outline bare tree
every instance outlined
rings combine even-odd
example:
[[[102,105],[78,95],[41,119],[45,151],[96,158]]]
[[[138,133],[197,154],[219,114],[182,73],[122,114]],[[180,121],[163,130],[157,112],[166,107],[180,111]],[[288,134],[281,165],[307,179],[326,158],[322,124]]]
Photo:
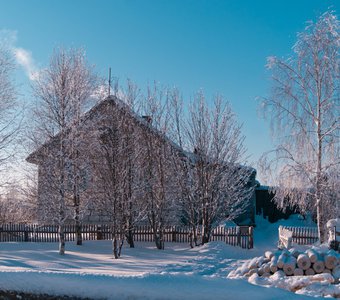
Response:
[[[175,175],[173,179],[178,189],[179,194],[179,200],[180,212],[179,218],[184,224],[188,224],[191,229],[190,238],[190,245],[192,248],[199,245],[199,233],[201,222],[201,206],[198,197],[196,197],[196,186],[194,182],[194,164],[192,158],[191,149],[185,134],[187,129],[183,109],[183,99],[178,88],[173,89],[168,91],[169,102],[170,122],[171,122],[169,134],[170,138],[183,150],[177,152],[177,155],[172,155],[172,169]],[[183,152],[186,148],[188,152]]]
[[[164,229],[166,225],[173,224],[177,219],[176,209],[177,199],[176,187],[173,183],[173,170],[171,164],[174,153],[174,148],[167,136],[170,124],[167,106],[167,92],[163,89],[159,88],[157,84],[152,87],[148,87],[147,94],[143,102],[144,106],[145,121],[148,125],[140,134],[141,155],[140,164],[140,179],[142,198],[142,202],[146,209],[146,215],[148,222],[152,228],[154,239],[157,249],[164,249]]]
[[[125,170],[124,183],[124,204],[125,234],[127,241],[132,249],[134,246],[134,236],[133,234],[136,223],[143,219],[145,210],[138,202],[138,186],[137,182],[138,176],[137,177],[138,169],[138,161],[141,150],[138,135],[138,127],[135,122],[131,122],[131,115],[136,116],[140,109],[140,90],[137,85],[128,79],[126,83],[126,87],[122,89],[124,93],[122,97],[126,105],[126,110],[124,115],[123,113],[124,118],[121,123],[122,135],[122,146],[124,150],[124,164],[123,169]]]
[[[331,191],[335,179],[334,175],[339,173],[340,154],[339,147],[339,129],[340,103],[339,99],[340,78],[339,73],[340,26],[336,15],[331,12],[325,12],[316,23],[309,22],[304,31],[298,34],[296,43],[293,47],[293,55],[284,60],[276,57],[269,57],[267,66],[272,72],[272,92],[270,97],[261,99],[261,107],[265,117],[271,120],[273,135],[278,144],[277,148],[273,152],[265,154],[262,160],[263,171],[272,171],[268,175],[274,186],[275,198],[281,207],[297,205],[304,210],[316,209],[320,242],[326,241],[325,228],[325,221],[329,212],[334,214],[335,210],[330,195],[336,193]]]
[[[49,67],[40,73],[39,77],[33,84],[34,94],[37,100],[37,107],[35,113],[37,124],[35,135],[40,141],[51,140],[43,146],[45,156],[39,170],[48,174],[48,182],[40,183],[39,188],[45,191],[39,191],[39,195],[57,195],[55,199],[42,199],[40,206],[48,209],[54,220],[59,226],[60,249],[58,253],[63,254],[65,250],[64,227],[65,221],[73,215],[77,228],[77,244],[81,244],[81,236],[79,214],[80,201],[79,190],[80,177],[79,173],[81,160],[78,150],[82,141],[82,132],[79,132],[79,125],[82,112],[89,106],[88,101],[97,87],[97,80],[92,67],[87,63],[84,51],[74,49],[66,50],[57,48],[51,58]],[[70,209],[70,203],[74,208]]]
[[[138,142],[137,144],[138,137],[136,133],[138,129],[134,113],[129,105],[123,102],[115,96],[111,96],[104,101],[107,103],[103,117],[102,124],[98,130],[98,142],[96,147],[92,147],[94,167],[93,169],[97,178],[98,186],[98,196],[96,200],[97,208],[105,212],[105,214],[110,220],[113,237],[113,254],[116,259],[120,257],[125,236],[131,248],[134,247],[133,231],[135,223],[142,218],[142,213],[144,210],[141,205],[137,205],[137,186],[136,177]]]
[[[16,96],[15,88],[12,77],[12,72],[14,69],[14,64],[10,52],[5,45],[0,44],[0,172],[6,171],[8,164],[15,153],[13,141],[17,135],[19,126],[18,125],[18,114],[16,111]],[[7,184],[7,180],[3,181],[1,179],[0,186]],[[8,176],[2,176],[2,178],[8,178]]]
[[[28,166],[26,164],[23,170],[24,174],[23,179],[20,185],[20,193],[21,197],[20,202],[24,204],[25,209],[24,216],[27,223],[32,223],[37,222],[38,218],[38,176],[37,167],[32,165]]]
[[[184,148],[192,150],[192,154],[186,154],[187,158],[182,158],[177,166],[178,170],[179,185],[182,192],[182,206],[187,221],[192,228],[193,238],[192,246],[209,242],[211,231],[223,220],[231,220],[243,213],[250,203],[250,199],[254,191],[252,179],[255,175],[255,170],[245,166],[245,148],[243,144],[244,138],[241,133],[241,127],[237,122],[235,116],[228,103],[224,103],[223,98],[217,95],[214,99],[214,106],[211,110],[206,103],[203,92],[198,92],[191,104],[189,116],[187,122],[180,122],[180,116],[175,117],[176,131],[179,135],[183,132],[183,136],[176,139],[180,142],[185,141]],[[176,104],[178,96],[174,93],[172,99],[173,106],[179,106]],[[199,244],[197,231],[201,227],[201,241]],[[180,114],[180,108],[172,110]]]
[[[32,198],[28,193],[28,189],[23,189],[22,185],[12,183],[7,186],[5,191],[0,198],[0,223],[13,223],[11,222],[20,223],[31,223],[35,221],[36,213],[36,198]],[[33,189],[30,190],[33,192]]]
[[[122,168],[123,150],[121,143],[121,137],[116,122],[112,122],[111,126],[107,126],[101,129],[100,137],[99,137],[102,155],[101,156],[101,166],[98,167],[100,180],[102,186],[101,190],[105,193],[102,202],[103,207],[112,219],[112,229],[113,239],[112,244],[114,256],[116,259],[120,257],[124,239],[124,188],[124,181],[123,179],[126,175],[126,169]]]

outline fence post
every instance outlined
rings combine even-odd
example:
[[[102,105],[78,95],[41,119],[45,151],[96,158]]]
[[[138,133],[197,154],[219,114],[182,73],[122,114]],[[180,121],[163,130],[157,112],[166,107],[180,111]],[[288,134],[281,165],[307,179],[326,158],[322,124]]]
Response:
[[[102,234],[101,225],[97,225],[97,230],[96,234],[97,236],[97,240],[102,240]]]
[[[177,232],[176,231],[176,227],[174,226],[172,226],[172,242],[177,242],[176,236]]]
[[[27,242],[29,241],[29,238],[28,229],[26,225],[24,228],[24,241]]]
[[[248,233],[249,233],[248,245],[248,249],[252,249],[254,244],[253,233],[253,226],[250,226],[249,229]]]
[[[241,246],[241,230],[240,226],[237,226],[237,246]]]

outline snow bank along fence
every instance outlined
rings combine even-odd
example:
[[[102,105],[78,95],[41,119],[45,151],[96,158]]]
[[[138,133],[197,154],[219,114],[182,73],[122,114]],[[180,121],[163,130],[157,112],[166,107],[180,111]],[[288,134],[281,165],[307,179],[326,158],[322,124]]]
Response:
[[[0,242],[58,242],[58,225],[36,225],[14,224],[0,224]],[[214,229],[210,238],[210,241],[223,241],[230,245],[237,246],[248,249],[253,248],[253,227],[249,226],[238,226],[234,227],[218,227]],[[108,240],[112,239],[112,226],[105,224],[82,224],[82,236],[84,240]],[[183,226],[167,226],[164,231],[164,242],[171,242],[190,243],[190,228]],[[151,226],[138,226],[134,228],[134,240],[142,242],[153,242],[153,232]],[[76,238],[76,226],[72,224],[64,225],[65,237],[66,241],[74,241]]]
[[[288,249],[291,248],[293,243],[301,245],[309,245],[314,243],[318,241],[318,232],[316,227],[303,227],[283,226],[279,226],[279,248],[284,248]]]

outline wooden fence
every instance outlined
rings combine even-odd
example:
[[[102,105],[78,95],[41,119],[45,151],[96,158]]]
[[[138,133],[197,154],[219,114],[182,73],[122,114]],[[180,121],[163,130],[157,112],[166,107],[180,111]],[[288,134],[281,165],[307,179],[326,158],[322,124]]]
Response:
[[[58,242],[58,226],[54,225],[35,225],[13,224],[0,224],[0,242]],[[235,227],[218,227],[214,229],[210,237],[210,241],[223,241],[230,245],[237,246],[247,249],[253,248],[253,227],[245,226],[239,226]],[[82,224],[82,234],[83,240],[112,240],[112,227],[107,224]],[[164,229],[164,235],[163,237],[165,242],[169,242],[190,243],[190,228],[183,226],[169,226]],[[148,226],[138,226],[134,228],[134,240],[137,242],[154,242],[152,227]],[[74,241],[76,238],[76,226],[69,224],[64,226],[65,238],[66,241]]]
[[[294,243],[300,245],[309,245],[314,243],[318,241],[318,231],[316,227],[303,227],[283,226],[279,226],[279,247],[282,246],[280,247],[290,248],[293,242]]]

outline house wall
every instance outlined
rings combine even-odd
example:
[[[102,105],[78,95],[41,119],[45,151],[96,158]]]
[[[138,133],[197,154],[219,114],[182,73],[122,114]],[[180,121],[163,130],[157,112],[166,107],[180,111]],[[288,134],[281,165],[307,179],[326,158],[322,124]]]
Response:
[[[234,220],[236,224],[241,226],[242,225],[255,226],[255,221],[256,201],[256,197],[255,188],[250,198],[249,199],[245,199],[245,201],[248,201],[248,204],[245,209],[244,213]],[[255,187],[256,185],[256,172],[255,169],[251,176],[248,183],[247,182],[247,187]]]
[[[85,169],[87,173],[86,187],[80,190],[79,194],[81,206],[80,209],[82,221],[86,223],[95,222],[111,222],[113,217],[103,203],[107,203],[105,198],[108,197],[108,187],[103,185],[102,175],[103,167],[106,163],[101,149],[99,140],[101,132],[107,128],[114,128],[117,122],[122,122],[123,118],[127,120],[125,126],[117,126],[118,131],[117,135],[124,136],[123,130],[130,124],[129,128],[133,128],[133,133],[134,145],[140,148],[135,151],[142,152],[141,148],[147,139],[153,139],[154,148],[160,147],[165,143],[163,138],[150,129],[143,119],[139,120],[128,114],[120,107],[112,104],[112,102],[106,102],[97,110],[93,111],[89,117],[85,120],[77,130],[79,143],[77,147],[77,152],[79,164]],[[39,162],[38,185],[39,187],[38,198],[40,210],[40,222],[57,222],[56,217],[58,214],[57,208],[55,204],[60,196],[60,186],[58,170],[58,152],[61,145],[57,142],[53,142],[52,147],[48,147],[42,150],[44,152],[39,155],[43,157]],[[67,175],[65,173],[66,203],[68,207],[73,207],[73,189],[68,188]],[[69,215],[67,218],[70,223],[72,220],[73,216]],[[167,150],[172,146],[168,145]]]
[[[298,209],[292,209],[288,207],[286,209],[284,212],[280,209],[278,208],[273,199],[274,198],[274,194],[266,187],[260,186],[255,190],[256,196],[256,213],[257,215],[261,215],[265,218],[267,218],[269,222],[273,223],[276,222],[281,219],[288,219],[291,214],[298,213]]]

